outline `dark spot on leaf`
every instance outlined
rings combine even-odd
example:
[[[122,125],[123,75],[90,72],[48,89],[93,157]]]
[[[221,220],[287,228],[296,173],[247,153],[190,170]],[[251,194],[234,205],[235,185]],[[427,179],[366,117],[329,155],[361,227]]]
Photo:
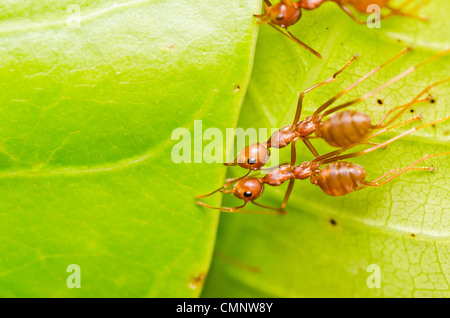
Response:
[[[436,100],[434,98],[430,100],[430,103],[434,104],[435,102],[436,104]]]
[[[337,223],[334,219],[330,219],[330,221],[329,221],[331,225],[336,226],[337,224]]]
[[[234,93],[238,92],[239,91],[241,87],[238,85],[235,87]]]
[[[379,99],[378,98],[377,102],[379,105],[383,105],[383,100]]]
[[[410,112],[413,113],[416,111],[414,109],[410,109]]]
[[[411,235],[411,237],[415,238],[417,236],[413,233],[409,234]]]

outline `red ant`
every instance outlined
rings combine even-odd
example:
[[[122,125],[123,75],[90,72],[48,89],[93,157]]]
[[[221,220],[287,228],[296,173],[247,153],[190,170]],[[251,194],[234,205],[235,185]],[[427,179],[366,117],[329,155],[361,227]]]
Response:
[[[408,0],[398,8],[394,8],[389,5],[390,0],[302,0],[298,1],[286,0],[282,0],[273,6],[269,0],[264,0],[266,4],[264,6],[264,14],[253,15],[260,19],[258,23],[263,24],[267,24],[320,58],[323,58],[319,53],[301,41],[290,32],[287,28],[298,22],[302,14],[302,9],[309,10],[314,10],[326,2],[334,2],[357,23],[363,24],[366,23],[357,18],[347,6],[351,6],[357,11],[361,13],[366,13],[367,7],[372,4],[378,5],[379,7],[388,9],[391,12],[380,17],[384,19],[394,15],[414,17],[423,20],[428,20],[425,18],[414,14],[410,12],[406,12],[401,9],[409,5],[414,0]],[[415,6],[411,11],[415,11],[429,1],[421,1],[421,3]]]
[[[373,131],[387,128],[412,105],[418,103],[430,100],[431,97],[421,99],[417,98],[422,96],[434,87],[450,80],[450,78],[428,86],[410,103],[390,109],[377,124],[372,124],[370,116],[363,113],[352,111],[337,111],[365,100],[400,80],[421,67],[450,52],[450,50],[443,51],[435,56],[408,69],[365,95],[325,111],[330,106],[341,97],[358,85],[390,63],[394,61],[412,49],[406,48],[390,60],[374,69],[365,75],[322,105],[310,116],[306,117],[303,121],[299,121],[301,116],[303,97],[316,88],[335,80],[337,75],[344,71],[356,58],[355,56],[340,70],[328,79],[305,90],[300,95],[293,123],[274,133],[266,143],[258,143],[247,146],[237,156],[233,162],[226,163],[227,166],[237,165],[249,170],[247,174],[241,178],[248,176],[250,172],[259,170],[269,161],[270,155],[269,148],[283,148],[292,143],[292,151],[295,152],[295,142],[302,140],[315,157],[320,156],[309,139],[322,138],[332,147],[348,148],[361,143]],[[323,118],[335,112],[338,112],[326,120]],[[416,117],[409,120],[408,122],[421,119]],[[395,115],[386,122],[385,121],[397,111]],[[238,179],[231,179],[231,181],[237,181]],[[311,136],[314,132],[316,136]]]
[[[263,177],[246,177],[240,180],[234,185],[232,189],[227,189],[234,183],[230,182],[226,182],[224,186],[209,194],[198,196],[196,198],[201,198],[209,196],[217,192],[230,193],[239,199],[245,201],[243,205],[236,207],[214,207],[200,201],[196,201],[197,204],[208,208],[215,209],[226,212],[234,212],[245,207],[250,202],[262,208],[271,210],[276,212],[262,211],[251,211],[245,210],[242,212],[251,213],[276,214],[287,214],[283,206],[286,206],[288,197],[285,197],[281,208],[276,208],[268,206],[255,202],[256,199],[260,197],[264,190],[264,184],[272,186],[278,186],[289,180],[293,180],[298,179],[303,180],[310,178],[311,183],[320,187],[325,194],[332,196],[342,196],[365,188],[369,186],[376,187],[381,186],[408,171],[411,170],[434,171],[434,167],[414,167],[418,164],[430,158],[446,155],[450,154],[450,152],[425,156],[406,167],[401,169],[393,169],[372,181],[366,181],[366,172],[364,168],[359,165],[341,160],[363,155],[384,147],[389,144],[401,138],[418,130],[429,126],[433,126],[450,118],[450,116],[419,127],[412,128],[397,136],[375,146],[371,148],[344,155],[339,154],[346,150],[344,148],[315,158],[311,161],[295,166],[292,161],[290,165],[283,165],[269,173]],[[326,165],[324,168],[320,169],[321,165]]]

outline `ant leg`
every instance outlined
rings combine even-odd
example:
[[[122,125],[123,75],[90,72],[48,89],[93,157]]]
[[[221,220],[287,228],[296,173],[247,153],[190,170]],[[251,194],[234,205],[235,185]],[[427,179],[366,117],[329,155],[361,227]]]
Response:
[[[394,16],[394,15],[403,16],[415,18],[424,21],[428,21],[428,17],[423,17],[419,15],[412,13],[416,11],[421,7],[429,3],[429,0],[425,0],[420,3],[412,8],[409,12],[404,11],[401,9],[407,6],[415,0],[408,0],[403,3],[403,4],[398,7],[400,8],[394,8],[389,5],[386,5],[386,8],[390,10],[390,13],[382,16],[381,18],[384,19]]]
[[[370,135],[364,138],[358,145],[361,145],[366,145],[364,144],[375,146],[379,146],[380,144],[368,142],[368,140],[374,138],[379,135],[393,129],[407,124],[411,122],[420,120],[423,118],[419,116],[416,117],[412,118],[402,122],[394,126],[389,127],[383,129],[372,135]],[[315,157],[313,161],[318,162],[322,161],[322,160],[330,158],[335,157],[349,149],[354,147],[357,146],[357,145],[353,145],[351,146],[342,148],[320,156]],[[386,148],[386,145],[380,147]]]
[[[295,164],[296,160],[296,149],[295,145],[297,141],[301,139],[301,138],[297,137],[299,138],[295,138],[291,143],[291,160],[290,165],[292,168]]]
[[[295,145],[297,141],[302,140],[307,147],[312,153],[315,157],[318,157],[319,155],[316,149],[315,148],[307,138],[303,138],[297,137],[291,143],[291,159],[290,166],[292,166],[293,167],[296,163],[296,150]]]
[[[303,42],[301,41],[290,32],[286,27],[285,29],[286,31],[289,35],[293,41],[297,43],[310,52],[319,58],[322,59],[322,58],[321,54],[316,51],[307,45]]]
[[[232,213],[237,211],[237,210],[241,209],[246,206],[247,202],[245,202],[242,206],[236,207],[231,207],[233,208],[227,207],[214,207],[205,203],[200,201],[196,201],[196,204],[207,208],[219,210],[223,212],[228,212]]]
[[[412,118],[402,122],[394,126],[389,127],[383,129],[372,135],[368,136],[362,140],[360,144],[359,145],[369,144],[377,147],[377,149],[382,148],[386,148],[388,144],[379,144],[367,142],[369,140],[375,138],[375,137],[395,128],[405,125],[411,122],[420,120],[423,118],[419,116],[416,117]],[[330,158],[332,159],[349,149],[354,147],[358,145],[352,145],[354,146],[346,147],[342,148],[320,156],[315,158],[313,161],[320,162],[326,159]],[[433,123],[417,128],[419,129],[429,125],[433,125]],[[445,119],[437,121],[437,122],[444,121]],[[447,120],[449,117],[448,115]],[[335,161],[337,160],[332,160]]]
[[[279,209],[277,209],[272,207],[266,206],[253,202],[254,204],[259,206],[265,208],[277,211],[278,212],[262,211],[258,211],[246,210],[238,211],[246,206],[247,202],[246,202],[241,206],[235,207],[229,208],[231,207],[214,207],[210,205],[204,203],[200,201],[195,202],[201,206],[208,208],[230,213],[240,213],[261,214],[276,215],[283,214],[287,214]]]
[[[394,126],[389,127],[383,129],[372,135],[370,135],[363,139],[358,145],[367,145],[376,146],[381,145],[377,143],[368,142],[368,140],[372,139],[381,134],[393,129],[407,124],[411,122],[421,120],[422,118],[421,116],[417,116],[402,122]],[[351,146],[342,148],[331,152],[320,156],[318,155],[315,157],[313,161],[315,161],[319,162],[325,159],[329,158],[334,157],[353,147],[357,146],[357,145],[353,145]],[[385,146],[382,146],[382,148],[386,148],[386,144]]]
[[[415,117],[405,121],[397,125],[389,127],[389,125],[403,113],[408,108],[412,105],[430,100],[430,97],[419,99],[418,98],[427,92],[432,88],[442,84],[450,81],[450,78],[448,78],[430,85],[427,87],[410,102],[406,104],[392,109],[388,111],[382,119],[375,125],[370,128],[375,129],[383,129],[376,133],[365,138],[363,141],[366,141],[375,137],[387,131],[404,125],[410,122],[422,119],[421,116]],[[385,124],[383,124],[387,117],[391,115],[394,111],[400,109],[398,113]]]
[[[412,128],[400,134],[395,137],[388,140],[377,145],[377,146],[356,152],[344,155],[338,156],[323,160],[320,160],[321,164],[325,164],[341,160],[359,156],[372,152],[380,148],[382,148],[391,143],[395,141],[420,129],[426,128],[426,127],[438,124],[438,123],[443,122],[449,119],[450,115],[430,123],[417,127]],[[319,161],[318,158],[315,158],[314,161]]]
[[[338,3],[338,4],[343,11],[351,18],[356,22],[360,24],[365,24],[367,23],[363,21],[356,17],[353,13],[348,7],[343,4]]]
[[[297,38],[286,28],[283,28],[286,30],[287,34],[284,32],[276,25],[271,22],[268,22],[268,26],[269,25],[282,34],[288,38],[292,40],[307,50],[315,55],[319,58],[322,58],[322,56],[316,51],[310,47],[306,44],[301,41]]]
[[[303,139],[304,144],[306,145],[308,149],[312,152],[315,157],[318,157],[319,155],[316,149],[315,148],[308,139]],[[294,163],[295,165],[295,162]]]
[[[388,127],[383,128],[375,133],[371,135],[369,135],[362,140],[361,143],[367,143],[366,141],[371,139],[388,131],[405,125],[414,121],[417,121],[422,120],[422,116],[419,115],[419,116],[414,117],[404,121],[396,125]],[[345,148],[348,149],[350,148]]]
[[[282,203],[281,208],[283,210],[287,207],[287,203],[292,192],[295,181],[295,179],[291,179],[289,182],[288,188]],[[302,138],[297,138],[295,139],[294,139],[291,145],[291,161],[290,166],[294,168],[296,161],[296,154],[295,143]],[[315,157],[318,157],[319,155],[317,151],[308,139],[302,139],[305,144]]]
[[[233,183],[231,182],[226,182],[223,186],[217,189],[210,193],[202,195],[195,196],[195,199],[198,199],[208,197],[218,192],[220,192],[228,187]]]
[[[248,176],[251,172],[251,170],[249,170],[244,176],[235,178],[227,179],[225,181],[224,185],[221,187],[208,194],[195,196],[196,200],[197,199],[208,197],[220,191],[221,192],[225,189],[232,185],[234,183]]]
[[[374,180],[370,181],[364,181],[362,185],[361,185],[355,190],[357,191],[361,190],[369,186],[378,186],[378,181],[390,175],[399,171],[401,170],[399,169],[392,169]],[[410,168],[409,171],[413,171],[411,170],[418,171],[430,171],[432,172],[436,169],[433,167],[413,167],[415,168]]]
[[[295,181],[295,179],[291,179],[289,182],[287,190],[284,197],[283,201],[281,205],[281,210],[282,208],[283,212],[287,205],[287,203],[292,192]],[[297,141],[301,139],[302,138],[296,138],[292,141],[291,146],[291,159],[290,166],[292,167],[295,165],[296,161],[296,150],[295,145]],[[314,151],[316,150],[313,147]],[[308,146],[306,143],[305,144]]]
[[[426,60],[416,65],[411,67],[402,73],[396,76],[384,84],[380,86],[368,93],[341,105],[335,107],[325,112],[324,112],[322,116],[326,116],[337,111],[341,109],[355,104],[363,101],[369,98],[388,87],[399,81],[416,70],[437,59],[440,57],[450,53],[450,49],[448,49],[442,52],[441,52]],[[313,115],[318,115],[321,111],[325,109],[321,106]]]
[[[417,104],[425,102],[429,102],[432,98],[430,96],[425,98],[417,100],[404,105],[399,106],[391,109],[387,112],[385,114],[375,125],[371,125],[371,129],[375,130],[376,129],[380,129],[388,127],[390,124],[402,114],[406,111],[406,109],[415,104]],[[383,124],[383,123],[392,113],[400,109],[400,111],[392,118],[387,122],[389,123]]]
[[[208,208],[230,213],[243,213],[260,214],[277,215],[282,214],[286,214],[286,212],[275,208],[259,204],[255,203],[257,202],[251,202],[254,203],[254,204],[267,209],[274,210],[277,212],[265,211],[258,211],[246,210],[238,211],[241,209],[245,207],[248,202],[247,200],[242,206],[234,207],[215,207],[200,201],[196,201],[196,204]]]
[[[415,12],[420,9],[420,8],[429,4],[431,0],[423,0],[409,10],[409,12]],[[428,21],[429,19],[427,17],[417,16],[413,16],[419,19],[423,19],[424,21]]]
[[[313,116],[317,116],[323,111],[331,105],[337,100],[344,95],[360,84],[373,75],[389,64],[393,62],[397,59],[411,50],[412,49],[408,47],[400,51],[400,53],[395,56],[391,59],[385,63],[375,68],[355,82],[333,97],[321,106],[314,112]]]
[[[227,184],[235,183],[236,182],[248,176],[251,172],[251,170],[249,170],[244,176],[235,178],[226,179],[225,182]]]
[[[437,86],[441,85],[447,82],[450,82],[450,77],[432,84],[428,86],[417,95],[411,102],[401,106],[394,108],[387,112],[385,116],[373,127],[374,129],[383,128],[388,126],[400,116],[411,106],[414,104],[420,103],[426,101],[428,101],[432,98],[428,97],[423,99],[418,99],[433,88]],[[386,119],[388,117],[396,110],[397,110],[400,109],[400,111],[392,118],[385,124],[382,124]]]
[[[403,11],[389,7],[387,7],[387,8],[392,11],[390,13],[385,15],[381,15],[381,19],[386,19],[395,15],[400,16],[410,17],[413,18],[423,21],[428,21],[430,20],[426,17],[421,16],[416,14]]]
[[[370,181],[364,181],[367,183],[376,183],[379,181],[392,174],[395,173],[399,172],[401,169],[392,169],[381,176],[369,182]],[[428,171],[432,172],[436,169],[433,167],[412,167],[407,170],[422,171]]]
[[[268,23],[268,12],[270,8],[273,5],[267,0],[267,1],[265,0],[266,4],[263,4],[264,13],[260,14],[254,14],[253,16],[259,19],[261,19],[257,21],[257,24],[264,24]]]
[[[427,155],[418,160],[407,167],[406,167],[402,169],[394,169],[390,171],[382,176],[378,178],[373,181],[364,181],[364,185],[367,186],[371,186],[376,187],[381,186],[397,177],[406,172],[410,170],[435,171],[433,167],[425,167],[415,168],[416,165],[422,162],[431,158],[436,157],[442,156],[450,154],[450,152],[445,152],[447,153],[443,153],[431,155]],[[381,182],[377,182],[392,173],[394,173],[394,174]]]
[[[300,94],[297,106],[296,114],[295,115],[293,125],[297,124],[301,116],[302,108],[302,102],[305,95],[315,89],[328,83],[335,81],[336,77],[341,73],[355,61],[359,56],[356,53],[348,63],[343,67],[335,73],[329,78],[324,81],[313,86],[305,90]]]
[[[231,208],[223,207],[221,207],[221,208],[210,205],[200,201],[198,201],[194,203],[196,203],[199,205],[209,209],[219,210],[219,211],[231,213],[235,213],[247,205],[247,203],[246,201],[243,205]],[[276,214],[274,213],[269,212],[265,213],[264,211],[256,212],[258,211],[253,211],[243,210],[245,211],[240,211],[240,213],[253,213],[272,214]]]
[[[246,210],[238,211],[246,206],[247,202],[246,202],[241,206],[235,207],[229,208],[231,207],[214,207],[204,203],[200,201],[195,202],[201,206],[208,208],[230,213],[243,213],[258,214],[275,215],[286,214],[286,212],[284,212],[279,209],[274,208],[272,207],[266,206],[252,202],[253,203],[261,207],[277,211],[278,212],[262,211],[258,211]]]
[[[289,182],[288,188],[286,192],[285,196],[281,205],[281,210],[284,212],[287,205],[287,203],[292,192],[295,181],[295,179],[291,179]],[[286,211],[285,213],[287,213]]]
[[[367,145],[376,146],[379,145],[377,143],[367,142],[362,142],[359,144],[363,145]]]
[[[254,211],[251,213],[256,213],[269,214],[284,215],[288,213],[283,209],[281,208],[276,208],[261,204],[258,203],[253,201],[252,203],[262,208],[268,209],[276,211],[274,214],[274,212],[260,211]],[[245,212],[247,212],[246,210]]]
[[[388,131],[405,125],[414,121],[422,120],[422,116],[417,116],[412,118],[411,118],[400,123],[396,125],[388,127],[385,127],[375,133],[371,135],[370,134],[362,140],[359,144],[360,145],[366,144],[375,146],[379,146],[382,148],[386,148],[386,145],[374,144],[367,141]],[[345,147],[320,156],[316,156],[313,161],[319,162],[326,159],[335,157],[347,150],[358,145],[354,145],[349,147]],[[414,103],[425,101],[426,99],[422,100],[419,100],[415,102],[414,101],[402,106],[396,107],[399,108],[409,106]],[[416,129],[420,129],[429,125],[424,125],[426,126],[419,127]],[[444,119],[437,121],[438,122],[446,120]],[[377,128],[380,129],[380,127]],[[384,125],[387,126],[389,125]]]

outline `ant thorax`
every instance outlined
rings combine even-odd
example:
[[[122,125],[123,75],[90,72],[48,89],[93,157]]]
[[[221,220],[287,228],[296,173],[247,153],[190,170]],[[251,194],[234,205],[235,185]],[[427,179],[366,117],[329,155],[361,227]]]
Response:
[[[278,186],[282,184],[288,180],[292,179],[293,177],[292,167],[288,165],[283,165],[278,168],[270,172],[262,179],[263,183],[267,184],[271,186]]]
[[[284,127],[278,131],[273,134],[272,135],[267,143],[268,147],[276,148],[280,149],[285,147],[290,144],[295,137],[297,137],[297,133],[292,125],[289,125]]]
[[[302,121],[297,124],[295,128],[296,133],[296,137],[306,137],[310,135],[316,131],[322,124],[322,117],[320,116],[308,116]]]
[[[317,162],[305,162],[301,164],[296,166],[293,170],[293,174],[295,179],[305,180],[306,179],[314,175],[314,174],[321,164]]]
[[[280,149],[285,147],[291,143],[295,138],[301,138],[306,137],[312,134],[323,124],[321,120],[322,116],[309,116],[299,123],[295,125],[291,125],[285,126],[281,129],[273,134],[270,138],[267,143],[268,147],[276,148]]]

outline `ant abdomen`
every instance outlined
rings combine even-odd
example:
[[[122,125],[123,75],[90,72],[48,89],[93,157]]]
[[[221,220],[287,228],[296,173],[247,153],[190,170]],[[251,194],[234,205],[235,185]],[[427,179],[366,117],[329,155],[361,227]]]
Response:
[[[327,195],[334,196],[342,196],[355,191],[365,182],[366,172],[363,167],[353,163],[340,161],[328,165],[319,171],[317,178],[313,183],[317,184]]]
[[[372,127],[372,121],[370,116],[366,114],[354,111],[343,111],[337,113],[325,121],[315,132],[318,137],[322,138],[330,145],[334,147],[347,147],[355,145],[361,142],[367,135]]]

